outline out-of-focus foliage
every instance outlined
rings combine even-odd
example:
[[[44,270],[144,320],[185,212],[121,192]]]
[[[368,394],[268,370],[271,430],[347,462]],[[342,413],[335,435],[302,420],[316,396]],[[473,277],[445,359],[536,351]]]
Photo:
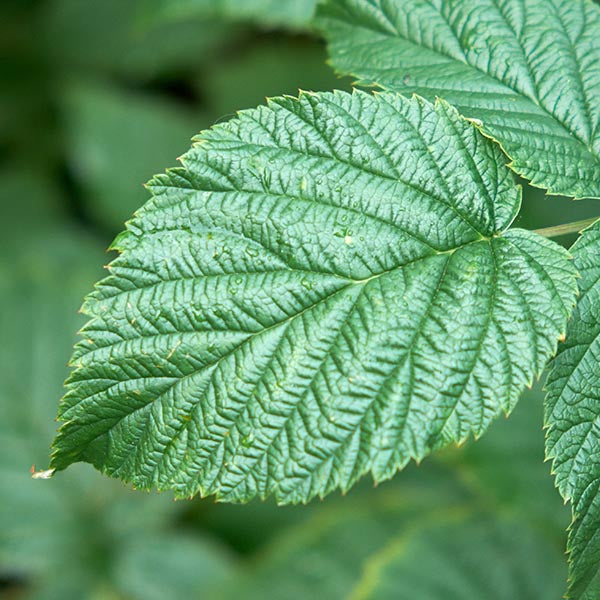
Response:
[[[565,570],[560,541],[522,516],[481,496],[458,481],[454,472],[431,464],[425,469],[410,469],[403,474],[403,481],[397,480],[378,489],[358,491],[344,501],[336,499],[323,506],[301,525],[287,530],[271,542],[257,560],[249,565],[227,590],[224,598],[233,599],[242,596],[251,599],[273,597],[283,600],[312,597],[317,589],[323,598],[399,598],[429,600],[496,598],[508,599],[520,598],[519,592],[526,589],[527,598],[544,599],[558,595]]]
[[[148,80],[155,77],[168,76],[185,71],[194,71],[217,57],[220,50],[224,50],[234,37],[241,32],[241,28],[232,22],[220,20],[206,11],[188,15],[187,19],[148,18],[158,11],[153,5],[154,0],[55,0],[46,4],[39,14],[42,42],[47,50],[47,60],[62,71],[76,71],[81,75],[111,74],[125,78],[131,82]]]
[[[142,185],[157,171],[176,164],[176,158],[186,150],[187,140],[199,121],[206,119],[200,111],[193,111],[184,105],[162,97],[95,85],[73,86],[62,97],[61,113],[65,126],[68,167],[83,187],[85,210],[107,228],[118,229],[146,199],[148,194]]]
[[[544,464],[544,450],[542,426],[543,412],[542,408],[543,394],[539,391],[525,395],[511,417],[498,422],[480,442],[471,444],[460,450],[446,453],[441,460],[456,470],[461,481],[469,488],[479,493],[489,506],[501,506],[517,514],[526,516],[538,526],[549,531],[564,529],[568,523],[568,513],[562,503]]]
[[[273,502],[236,506],[217,505],[211,501],[173,502],[170,496],[135,492],[80,465],[50,481],[31,480],[29,467],[45,468],[55,427],[53,422],[72,345],[82,321],[76,309],[109,258],[104,251],[123,222],[146,198],[142,184],[157,169],[173,163],[196,132],[272,95],[348,87],[348,80],[339,80],[324,66],[325,52],[322,43],[297,29],[305,24],[301,2],[269,2],[274,9],[265,16],[230,10],[226,18],[199,12],[159,13],[168,0],[4,0],[0,5],[0,399],[0,597],[14,599],[88,599],[216,598],[244,586],[249,597],[316,598],[336,600],[349,590],[343,578],[350,577],[352,585],[383,562],[376,558],[386,543],[415,530],[410,552],[416,569],[400,561],[386,562],[382,573],[395,579],[428,577],[428,564],[419,553],[432,538],[451,543],[444,528],[415,531],[417,515],[444,514],[460,506],[465,519],[472,519],[469,506],[499,515],[499,539],[545,540],[539,556],[548,558],[530,570],[545,581],[542,598],[561,597],[563,530],[569,516],[553,487],[548,464],[542,463],[541,392],[524,397],[508,422],[495,423],[482,441],[424,462],[375,489],[366,481],[346,497],[336,496],[302,507],[276,507]],[[596,214],[591,204],[544,197],[528,188],[518,227],[539,227],[563,221],[566,206],[575,219]],[[490,545],[500,561],[522,556],[511,546]],[[285,6],[298,11],[292,21],[285,21]],[[291,565],[289,572],[272,573],[276,565]],[[399,515],[389,522],[382,518],[389,511]],[[504,523],[520,523],[517,534]],[[413,593],[410,600],[430,598]],[[428,509],[409,508],[416,502]]]
[[[298,90],[325,90],[333,88],[351,90],[347,80],[332,79],[331,68],[324,62],[322,48],[315,44],[307,44],[305,38],[296,36],[285,39],[278,34],[260,36],[246,45],[243,54],[229,54],[220,61],[209,66],[198,81],[200,88],[205,85],[210,89],[209,101],[211,114],[220,121],[231,116],[240,109],[253,107],[264,103],[266,97],[280,96],[284,94],[297,95]]]
[[[263,25],[286,25],[290,27],[303,27],[308,25],[312,18],[317,4],[317,0],[147,0],[147,15],[155,20],[186,18],[197,16],[211,16],[239,20],[251,20]]]

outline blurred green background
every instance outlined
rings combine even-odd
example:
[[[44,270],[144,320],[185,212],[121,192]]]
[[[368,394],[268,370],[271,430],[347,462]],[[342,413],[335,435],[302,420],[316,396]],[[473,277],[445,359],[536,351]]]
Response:
[[[103,273],[108,243],[147,196],[142,183],[172,164],[188,147],[193,134],[273,95],[308,90],[350,89],[351,81],[337,79],[327,65],[324,45],[309,29],[314,0],[3,0],[0,4],[0,417],[0,598],[18,599],[272,598],[276,599],[403,598],[414,600],[549,599],[562,596],[566,571],[563,549],[569,514],[553,487],[548,465],[543,463],[542,392],[537,388],[526,394],[510,420],[496,423],[480,442],[444,452],[376,487],[366,480],[344,498],[339,493],[305,507],[280,507],[259,501],[246,506],[217,505],[211,499],[174,502],[169,496],[134,492],[80,464],[48,481],[31,480],[29,467],[45,468],[55,427],[54,417],[71,348],[83,319],[76,313],[82,297]],[[547,197],[526,186],[519,226],[536,228],[595,215],[594,203]]]

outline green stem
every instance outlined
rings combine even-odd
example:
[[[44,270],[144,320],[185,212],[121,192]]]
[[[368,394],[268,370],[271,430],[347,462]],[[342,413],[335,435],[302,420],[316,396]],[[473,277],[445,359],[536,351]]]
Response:
[[[534,232],[545,237],[551,238],[574,233],[579,233],[588,226],[594,223],[600,219],[600,217],[594,217],[578,221],[545,228],[534,230]]]

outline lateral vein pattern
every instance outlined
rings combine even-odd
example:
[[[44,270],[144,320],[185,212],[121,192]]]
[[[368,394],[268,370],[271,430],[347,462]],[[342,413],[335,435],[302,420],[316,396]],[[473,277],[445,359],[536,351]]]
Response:
[[[573,520],[569,533],[570,581],[569,598],[592,600],[600,596],[600,414],[600,262],[600,221],[584,231],[572,249],[576,266],[582,277],[579,281],[580,297],[567,331],[567,337],[552,365],[547,384],[548,392],[545,409],[545,420],[547,429],[546,444],[547,457],[552,459],[557,486],[564,498],[572,503]]]
[[[590,0],[352,0],[325,0],[320,9],[317,23],[327,38],[333,65],[342,73],[357,76],[361,85],[376,86],[407,94],[416,93],[433,101],[438,96],[448,101],[463,114],[480,122],[484,132],[498,141],[512,160],[511,167],[535,185],[548,189],[550,193],[578,197],[600,197],[600,64],[600,7]]]
[[[280,503],[304,502],[338,488],[346,490],[368,471],[377,480],[388,478],[411,459],[420,460],[436,448],[482,434],[494,417],[512,410],[523,388],[542,370],[563,332],[576,295],[575,272],[567,253],[556,244],[528,231],[508,229],[519,209],[520,193],[498,147],[447,104],[397,95],[334,92],[279,98],[202,133],[182,160],[183,166],[154,178],[149,185],[152,196],[113,244],[121,253],[109,266],[110,274],[85,301],[83,311],[91,317],[73,354],[73,371],[58,416],[64,422],[54,443],[53,468],[62,469],[80,460],[142,488],[173,489],[178,496],[215,494],[220,500],[241,501],[273,494]]]

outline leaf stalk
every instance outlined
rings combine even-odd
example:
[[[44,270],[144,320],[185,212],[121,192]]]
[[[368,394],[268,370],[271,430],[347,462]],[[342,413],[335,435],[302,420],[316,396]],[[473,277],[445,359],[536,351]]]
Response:
[[[594,217],[569,223],[533,230],[533,232],[548,238],[557,237],[574,233],[579,233],[584,229],[591,225],[600,219],[600,216]]]

